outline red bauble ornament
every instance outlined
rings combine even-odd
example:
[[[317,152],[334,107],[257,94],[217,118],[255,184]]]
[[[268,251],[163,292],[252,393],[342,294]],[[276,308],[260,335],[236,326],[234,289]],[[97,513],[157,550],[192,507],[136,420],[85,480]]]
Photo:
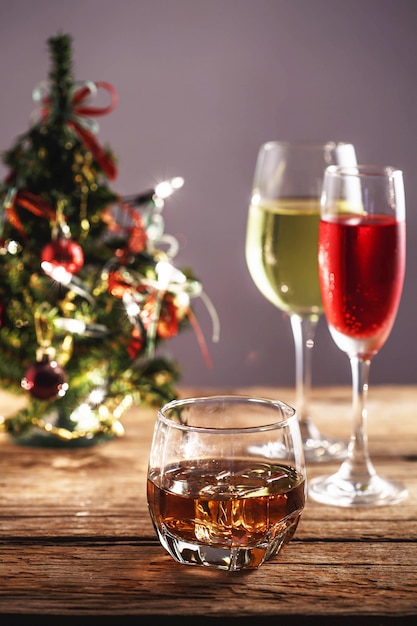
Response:
[[[42,400],[49,400],[59,396],[64,396],[68,387],[66,374],[62,367],[60,367],[54,359],[50,360],[48,355],[44,355],[42,359],[29,366],[24,375],[21,382],[21,386],[30,393],[32,397]]]
[[[176,336],[179,331],[179,319],[177,309],[172,299],[168,295],[162,303],[159,316],[157,323],[157,334],[162,339],[167,339]],[[149,329],[153,321],[153,317],[156,303],[156,298],[152,294],[142,308],[140,313],[142,322],[145,328]]]
[[[142,330],[138,328],[133,328],[132,332],[131,339],[127,348],[128,354],[132,360],[136,358],[144,347],[146,342],[146,339]]]
[[[41,263],[47,263],[51,264],[53,268],[61,267],[71,274],[75,274],[84,266],[84,255],[81,246],[70,238],[60,237],[45,246],[41,253]]]
[[[132,291],[132,286],[129,281],[129,276],[126,271],[121,268],[116,270],[111,271],[108,276],[108,290],[109,294],[118,299],[122,299],[125,292]]]

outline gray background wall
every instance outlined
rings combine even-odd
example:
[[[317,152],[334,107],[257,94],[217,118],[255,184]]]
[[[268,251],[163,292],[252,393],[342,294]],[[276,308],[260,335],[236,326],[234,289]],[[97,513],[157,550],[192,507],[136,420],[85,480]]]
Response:
[[[178,237],[181,246],[176,265],[193,267],[216,307],[221,320],[221,342],[210,343],[211,323],[204,306],[196,300],[194,308],[209,345],[214,367],[207,369],[192,329],[165,344],[165,350],[182,363],[184,384],[220,386],[261,384],[292,385],[294,380],[293,344],[288,320],[258,293],[249,276],[244,257],[246,216],[255,161],[260,143],[270,139],[346,140],[355,143],[360,162],[392,163],[404,170],[408,211],[407,273],[401,306],[391,336],[371,368],[371,383],[417,383],[417,252],[417,0],[35,0],[0,0],[0,149],[4,151],[27,126],[34,107],[31,97],[32,87],[48,76],[49,62],[46,40],[61,31],[71,34],[74,41],[74,69],[77,80],[109,81],[116,87],[121,102],[114,113],[100,119],[99,141],[109,143],[119,158],[119,176],[113,187],[122,194],[142,191],[162,179],[181,174],[186,186],[165,207],[166,231]],[[313,384],[348,384],[351,376],[347,359],[333,344],[323,318],[319,324],[314,359]]]

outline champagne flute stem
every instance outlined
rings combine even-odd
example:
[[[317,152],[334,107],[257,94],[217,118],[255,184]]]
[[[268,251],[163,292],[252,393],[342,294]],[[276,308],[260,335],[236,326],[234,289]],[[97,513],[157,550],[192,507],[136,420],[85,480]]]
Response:
[[[296,405],[302,437],[304,441],[308,439],[318,439],[320,436],[318,430],[313,424],[310,417],[310,401],[312,381],[312,356],[316,329],[319,317],[318,315],[302,316],[293,313],[290,317],[295,349],[295,369]]]
[[[367,398],[370,363],[370,359],[363,359],[355,356],[350,358],[350,362],[352,374],[352,397],[353,419],[353,429],[348,449],[348,456],[340,470],[344,478],[358,485],[367,485],[376,473],[369,456],[367,431]]]

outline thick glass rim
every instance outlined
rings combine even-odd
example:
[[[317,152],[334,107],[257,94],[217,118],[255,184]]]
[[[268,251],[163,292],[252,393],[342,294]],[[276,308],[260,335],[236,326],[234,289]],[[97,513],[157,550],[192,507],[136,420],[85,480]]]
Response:
[[[400,169],[394,166],[390,165],[364,164],[357,164],[353,165],[330,165],[325,168],[325,176],[340,177],[370,178],[374,177],[393,178],[402,177],[403,173]]]
[[[315,150],[316,149],[334,149],[340,147],[349,146],[353,147],[353,142],[329,140],[325,141],[293,140],[268,140],[261,145],[261,150],[268,150],[277,147]]]
[[[298,417],[294,408],[282,401],[259,397],[236,395],[215,395],[211,396],[194,397],[172,400],[158,410],[158,420],[173,428],[184,431],[204,433],[231,434],[261,432],[286,428],[292,423],[298,421]],[[203,404],[220,404],[225,402],[236,405],[241,404],[249,405],[251,403],[271,409],[275,410],[279,410],[280,419],[270,421],[266,420],[266,423],[257,426],[243,427],[228,427],[222,428],[221,426],[213,427],[190,425],[181,422],[167,415],[168,412],[178,410],[192,405]]]

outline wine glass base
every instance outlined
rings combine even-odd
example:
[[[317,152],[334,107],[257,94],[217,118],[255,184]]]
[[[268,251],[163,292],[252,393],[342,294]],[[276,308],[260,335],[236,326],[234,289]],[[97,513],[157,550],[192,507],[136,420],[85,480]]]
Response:
[[[395,504],[404,499],[407,495],[407,490],[402,483],[388,480],[376,475],[372,476],[361,482],[355,482],[342,477],[338,472],[332,475],[325,477],[318,477],[311,480],[309,484],[308,492],[311,499],[324,504],[342,507],[364,507],[385,506]]]
[[[336,461],[345,459],[347,455],[347,446],[345,442],[320,436],[319,438],[307,438],[303,440],[304,457],[306,462],[317,463]]]

